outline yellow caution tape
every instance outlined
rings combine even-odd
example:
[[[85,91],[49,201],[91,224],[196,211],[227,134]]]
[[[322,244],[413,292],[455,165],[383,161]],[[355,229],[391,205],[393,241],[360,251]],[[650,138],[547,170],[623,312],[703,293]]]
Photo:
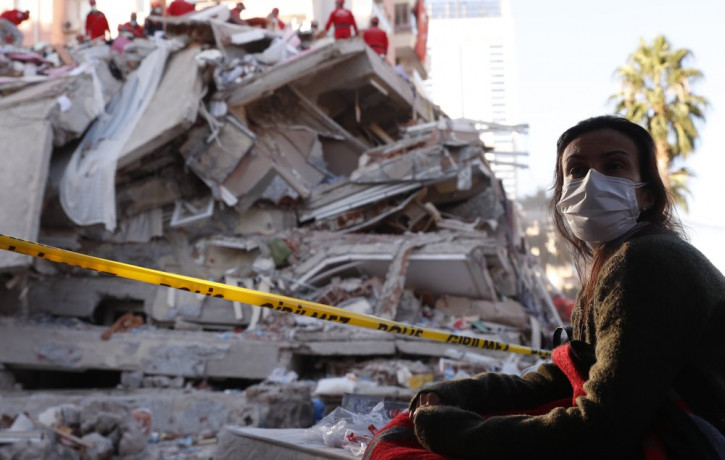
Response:
[[[489,350],[504,351],[550,358],[551,352],[514,344],[508,344],[450,333],[443,331],[409,325],[318,303],[239,287],[141,267],[82,254],[16,238],[0,234],[0,249],[10,251],[99,272],[105,274],[178,289],[223,299],[245,303],[275,310],[323,320],[397,334],[409,337],[417,337],[445,343]]]

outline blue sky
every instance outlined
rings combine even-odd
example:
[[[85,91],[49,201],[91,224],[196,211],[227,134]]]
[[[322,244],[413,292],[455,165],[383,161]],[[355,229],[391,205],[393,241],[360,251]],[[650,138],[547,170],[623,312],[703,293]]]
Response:
[[[694,153],[683,164],[697,176],[690,181],[690,213],[679,212],[691,240],[721,271],[725,272],[725,149],[725,42],[719,33],[725,21],[725,2],[718,0],[658,0],[610,0],[603,2],[576,0],[510,0],[515,27],[520,121],[530,124],[528,141],[529,169],[519,173],[519,189],[522,194],[535,193],[537,189],[550,187],[555,159],[555,142],[561,132],[582,119],[595,115],[612,112],[613,108],[607,98],[619,88],[613,71],[623,64],[642,38],[649,42],[658,34],[664,34],[675,48],[688,48],[695,54],[686,64],[704,71],[704,79],[693,87],[693,92],[707,97],[710,102],[706,122],[700,126],[701,138]]]

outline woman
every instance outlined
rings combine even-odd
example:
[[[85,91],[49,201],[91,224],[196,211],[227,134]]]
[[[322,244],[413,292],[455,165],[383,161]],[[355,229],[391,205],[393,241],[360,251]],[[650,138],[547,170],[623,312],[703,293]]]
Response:
[[[452,457],[496,459],[544,458],[649,458],[662,453],[667,458],[722,458],[725,414],[725,278],[699,251],[683,240],[672,216],[673,207],[658,170],[652,138],[643,128],[622,118],[602,116],[585,120],[563,133],[557,142],[557,160],[552,208],[556,225],[577,256],[582,287],[572,318],[573,338],[566,355],[569,363],[549,363],[522,377],[487,372],[468,379],[438,383],[419,392],[410,403],[417,440],[428,450]],[[572,364],[586,382],[578,389],[566,367]],[[567,407],[546,408],[549,403],[568,399]],[[540,415],[490,415],[495,413],[532,414],[538,406]]]

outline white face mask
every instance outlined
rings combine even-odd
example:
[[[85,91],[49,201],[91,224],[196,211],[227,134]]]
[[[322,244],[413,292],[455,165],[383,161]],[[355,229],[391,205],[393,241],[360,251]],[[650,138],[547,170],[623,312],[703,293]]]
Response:
[[[563,185],[562,196],[557,205],[557,209],[565,218],[573,234],[578,238],[595,247],[612,240],[624,234],[635,226],[640,212],[636,196],[635,189],[647,185],[643,183],[635,183],[627,179],[604,175],[591,168],[584,179],[575,179]]]

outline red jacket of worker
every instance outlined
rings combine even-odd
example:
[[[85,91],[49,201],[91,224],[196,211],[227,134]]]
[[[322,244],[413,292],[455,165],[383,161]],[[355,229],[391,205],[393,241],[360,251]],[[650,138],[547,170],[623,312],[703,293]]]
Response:
[[[1,14],[0,13],[0,18],[5,19],[11,22],[17,26],[27,19],[25,12],[17,9],[14,9],[5,11]]]
[[[325,31],[329,30],[333,23],[335,27],[334,35],[336,39],[342,39],[351,37],[351,28],[355,30],[355,35],[358,35],[358,29],[354,17],[350,11],[344,8],[336,8],[331,14],[325,27]]]
[[[386,55],[388,48],[388,39],[387,35],[385,31],[376,26],[371,26],[362,33],[363,39],[377,54]]]
[[[183,0],[173,0],[169,5],[166,12],[168,16],[179,16],[187,14],[195,11],[195,5],[194,5]]]
[[[126,22],[128,23],[123,24],[122,29],[124,31],[132,33],[135,38],[145,38],[146,36],[144,29],[140,24],[136,23],[135,27],[131,22]]]
[[[86,20],[86,35],[93,39],[100,37],[104,37],[106,31],[110,32],[109,24],[105,16],[102,12],[96,10],[88,13]]]
[[[247,21],[241,18],[241,11],[235,7],[230,10],[230,16],[228,20],[228,22],[235,24],[242,25],[247,25]]]
[[[270,18],[272,19],[270,20],[276,22],[276,25],[279,30],[284,30],[286,26],[286,24],[277,17]]]

